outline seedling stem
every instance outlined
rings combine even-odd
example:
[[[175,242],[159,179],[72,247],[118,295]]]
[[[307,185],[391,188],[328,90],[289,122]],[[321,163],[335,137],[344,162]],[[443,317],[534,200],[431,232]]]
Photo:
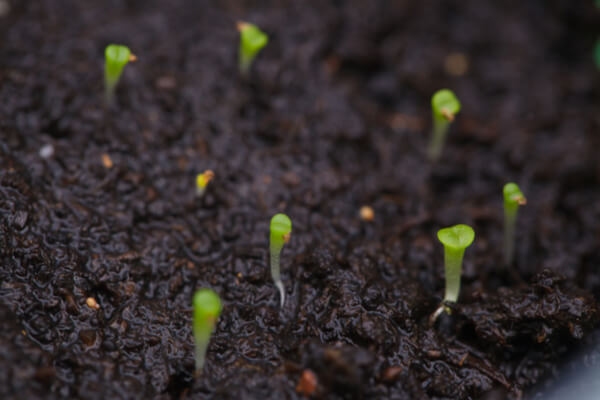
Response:
[[[454,121],[456,114],[460,111],[461,105],[459,101],[452,91],[447,89],[443,89],[436,92],[432,97],[433,128],[432,137],[428,151],[429,160],[435,161],[439,159],[450,124]]]
[[[205,360],[205,356],[211,335],[215,328],[219,316],[222,309],[221,301],[218,295],[210,289],[201,289],[195,292],[193,299],[193,331],[195,342],[195,360],[196,376],[199,376],[202,372]]]
[[[291,221],[287,215],[283,214],[277,214],[272,217],[270,225],[270,265],[272,278],[280,293],[280,299],[281,307],[283,307],[285,299],[285,290],[281,279],[280,270],[280,255],[284,244],[290,242],[292,226]]]
[[[471,227],[467,225],[461,224],[439,230],[437,235],[439,240],[444,246],[445,282],[445,294],[442,305],[429,317],[432,325],[443,310],[450,314],[450,309],[444,306],[444,303],[453,303],[457,302],[460,290],[463,257],[466,248],[471,245],[475,237],[475,233]]]
[[[107,105],[111,105],[114,101],[114,96],[115,90],[121,76],[124,66],[129,62],[137,61],[137,57],[132,53],[128,47],[122,45],[110,44],[105,48],[105,72],[104,76],[105,84],[105,101]]]
[[[600,39],[598,39],[594,48],[594,57],[595,63],[597,68],[600,69]]]
[[[259,52],[268,42],[268,36],[255,25],[250,23],[240,21],[237,24],[237,28],[240,33],[239,58],[239,68],[242,75],[246,76],[248,73],[253,61]]]
[[[515,183],[508,183],[503,187],[504,205],[504,263],[506,267],[512,264],[514,256],[515,234],[517,217],[519,206],[525,205],[527,201],[523,194]]]

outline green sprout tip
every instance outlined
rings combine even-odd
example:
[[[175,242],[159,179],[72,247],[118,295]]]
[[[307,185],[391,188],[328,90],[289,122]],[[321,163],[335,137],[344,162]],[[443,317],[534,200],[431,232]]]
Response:
[[[514,254],[515,234],[515,230],[518,211],[519,206],[525,205],[527,201],[517,184],[511,182],[504,185],[503,189],[504,205],[504,241],[503,245],[504,257],[504,262],[505,266],[509,266],[513,260]]]
[[[206,187],[210,181],[214,178],[214,172],[211,170],[206,170],[202,173],[197,175],[196,178],[196,193],[198,197],[202,197],[205,193]]]
[[[255,25],[247,22],[237,22],[237,28],[240,33],[239,58],[239,68],[242,75],[247,75],[253,61],[259,52],[268,42],[268,36]]]
[[[218,295],[210,289],[201,289],[196,291],[193,297],[193,332],[195,343],[195,361],[196,375],[201,374],[205,359],[206,352],[211,335],[215,328],[218,319],[222,309],[221,301]]]
[[[432,138],[429,147],[428,153],[430,160],[435,161],[440,157],[445,140],[446,135],[450,125],[461,108],[461,103],[452,91],[448,89],[443,89],[435,92],[431,99],[433,118],[433,127]]]
[[[280,254],[284,244],[289,242],[291,236],[292,224],[290,219],[287,215],[279,213],[273,216],[270,223],[270,265],[272,278],[280,293],[280,297],[281,307],[283,307],[285,299],[285,292],[283,284],[281,280],[280,271]]]
[[[137,60],[137,57],[132,53],[128,47],[122,45],[110,44],[105,48],[105,72],[104,76],[105,82],[105,100],[108,105],[113,104],[115,89],[122,73],[124,67],[128,62]]]
[[[444,303],[456,303],[459,295],[463,256],[466,248],[470,246],[474,240],[475,234],[472,228],[467,225],[460,224],[438,230],[437,237],[444,246],[445,284],[445,294],[443,302],[429,319],[432,325],[443,310],[450,314],[450,308],[444,307]]]

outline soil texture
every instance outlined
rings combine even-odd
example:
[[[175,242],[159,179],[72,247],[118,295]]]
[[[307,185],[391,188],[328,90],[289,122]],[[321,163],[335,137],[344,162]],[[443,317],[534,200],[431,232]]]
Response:
[[[90,399],[299,399],[496,399],[543,396],[562,380],[564,369],[600,365],[600,156],[599,72],[593,64],[592,49],[600,30],[600,12],[589,2],[567,0],[317,1],[0,0],[0,381],[1,399],[75,398]],[[443,249],[436,237],[437,229],[460,223],[472,225],[477,235],[465,253],[460,301],[432,327],[427,321],[442,299],[444,287]],[[195,380],[191,311],[192,293],[205,286],[220,294],[225,306],[208,350],[204,373]],[[430,95],[448,86],[461,98],[462,110],[452,125],[440,161],[429,162],[426,155],[431,126]],[[502,266],[502,185],[517,181],[529,201],[519,212],[515,262],[509,269]],[[282,309],[268,268],[268,223],[276,212],[285,212],[293,222],[292,238],[282,252],[282,275],[288,298]],[[103,106],[103,54],[108,43],[126,43],[139,60],[126,66],[112,108]],[[238,19],[257,23],[271,38],[245,79],[237,70]],[[195,196],[195,176],[208,168],[216,174],[202,199]],[[372,222],[360,218],[362,205],[373,208]]]

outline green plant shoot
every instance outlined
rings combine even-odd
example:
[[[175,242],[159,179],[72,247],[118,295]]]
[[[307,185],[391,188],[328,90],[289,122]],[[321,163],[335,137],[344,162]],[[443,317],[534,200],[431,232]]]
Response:
[[[594,51],[594,55],[595,63],[598,69],[600,69],[600,39],[598,39],[595,46]]]
[[[459,296],[463,257],[466,248],[471,245],[474,240],[475,234],[472,228],[467,225],[461,224],[439,230],[437,234],[440,241],[444,246],[445,279],[446,283],[444,302],[456,302]]]
[[[259,52],[268,42],[268,36],[255,25],[247,22],[237,22],[237,28],[240,33],[239,58],[239,68],[242,75],[247,75],[253,61]]]
[[[208,184],[214,177],[214,172],[211,170],[206,170],[202,173],[197,175],[196,178],[196,194],[198,197],[202,197],[204,195],[206,188]]]
[[[462,270],[462,265],[465,249],[471,245],[475,238],[475,234],[472,228],[467,225],[460,224],[441,229],[437,233],[438,238],[444,246],[445,284],[445,294],[443,302],[430,317],[429,321],[431,326],[433,326],[438,317],[445,311],[450,315],[451,309],[444,304],[447,303],[456,303],[459,295]]]
[[[105,82],[105,100],[107,104],[112,104],[114,99],[114,93],[124,67],[128,62],[137,60],[136,55],[133,55],[128,47],[122,45],[110,44],[105,48],[105,72],[104,76]]]
[[[527,201],[525,197],[517,185],[511,182],[504,185],[503,189],[504,205],[504,241],[503,245],[504,257],[504,263],[506,267],[512,264],[514,254],[515,234],[515,230],[518,211],[519,206],[525,205]]]
[[[284,244],[289,242],[291,236],[292,224],[290,219],[287,215],[279,213],[273,216],[270,223],[270,265],[272,278],[276,286],[279,290],[280,294],[281,307],[283,307],[285,299],[285,290],[281,280],[280,269],[280,254]]]
[[[195,341],[195,361],[196,375],[201,374],[205,359],[206,352],[211,335],[215,328],[217,321],[222,309],[221,301],[218,295],[210,289],[201,289],[196,291],[193,297],[193,333]]]
[[[450,125],[454,121],[456,114],[461,110],[461,103],[452,91],[448,89],[443,89],[438,91],[433,95],[431,100],[433,117],[433,127],[432,138],[429,147],[428,153],[430,160],[435,161],[440,157],[445,140],[446,135]]]

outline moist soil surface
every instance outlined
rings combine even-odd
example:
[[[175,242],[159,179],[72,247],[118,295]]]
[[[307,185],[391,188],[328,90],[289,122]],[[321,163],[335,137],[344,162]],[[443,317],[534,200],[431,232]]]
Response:
[[[599,74],[591,60],[600,18],[591,1],[411,1],[253,2],[40,0],[0,2],[0,277],[0,398],[68,398],[97,399],[301,399],[305,393],[321,399],[442,399],[540,397],[563,379],[563,371],[600,364],[599,334],[600,252]],[[438,228],[461,223],[472,225],[477,239],[465,254],[460,301],[431,328],[427,319],[441,302],[444,288],[443,249],[435,236]],[[195,289],[211,287],[222,297],[224,308],[208,350],[204,374],[194,379],[194,351],[191,327],[191,300]],[[431,126],[430,95],[444,86],[455,90],[463,107],[452,126],[440,161],[429,162],[426,155]],[[282,252],[282,275],[288,299],[282,309],[268,267],[268,223],[276,212],[286,212],[293,222],[292,238]],[[518,216],[515,262],[507,269],[502,264],[502,186],[509,181],[517,182],[529,200]],[[103,49],[108,43],[127,43],[139,60],[126,66],[112,108],[103,106]],[[245,79],[237,71],[238,19],[255,22],[271,37]],[[195,174],[211,168],[216,174],[202,199],[195,195]],[[375,211],[372,222],[361,219],[358,210],[366,204]],[[317,387],[297,386],[301,377],[312,373]]]

